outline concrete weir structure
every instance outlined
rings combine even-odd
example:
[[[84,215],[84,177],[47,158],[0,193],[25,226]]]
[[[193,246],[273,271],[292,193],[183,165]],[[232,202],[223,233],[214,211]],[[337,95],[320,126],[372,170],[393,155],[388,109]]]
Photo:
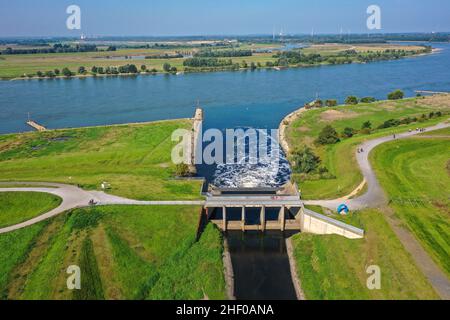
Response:
[[[352,239],[359,239],[364,237],[364,231],[331,218],[306,209],[301,201],[297,185],[289,183],[279,188],[252,188],[238,189],[218,188],[210,185],[206,194],[205,213],[210,221],[217,225],[222,231],[235,230],[247,231],[286,230],[296,230],[316,234],[336,234]]]

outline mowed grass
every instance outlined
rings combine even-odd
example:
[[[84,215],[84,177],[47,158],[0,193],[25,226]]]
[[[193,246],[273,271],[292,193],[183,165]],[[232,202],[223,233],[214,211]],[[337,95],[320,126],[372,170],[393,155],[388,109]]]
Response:
[[[11,274],[15,267],[20,264],[25,260],[28,253],[34,245],[36,236],[39,235],[46,224],[46,222],[41,222],[43,223],[36,224],[27,228],[18,230],[10,233],[0,235],[0,299],[5,299],[7,296],[7,289]]]
[[[361,104],[354,106],[341,106],[333,108],[325,108],[309,110],[303,113],[301,117],[289,124],[287,131],[287,139],[292,151],[305,145],[310,146],[320,157],[322,161],[321,165],[326,167],[337,179],[301,180],[299,176],[294,174],[293,178],[299,185],[304,199],[331,199],[344,196],[352,192],[361,182],[363,178],[356,161],[356,149],[363,141],[373,139],[377,137],[386,136],[416,128],[430,126],[437,123],[446,121],[450,110],[450,95],[416,98],[395,101],[383,101],[370,104]],[[447,114],[440,118],[436,118],[420,123],[419,122],[386,129],[377,130],[370,134],[358,134],[350,138],[342,138],[338,144],[323,146],[319,146],[314,143],[320,132],[326,125],[331,124],[340,134],[347,126],[359,130],[364,122],[371,121],[373,129],[390,119],[399,119],[407,117],[419,117],[423,114],[439,111]]]
[[[9,226],[20,223],[35,217],[41,214],[49,211],[59,206],[62,200],[59,197],[49,194],[33,192],[0,192],[0,228]]]
[[[176,143],[171,141],[172,132],[181,128],[191,130],[191,120],[174,120],[142,124],[84,128],[6,135],[0,136],[0,181],[29,181],[58,182],[78,185],[83,188],[91,190],[100,190],[102,182],[107,181],[111,187],[107,192],[125,197],[144,200],[199,199],[201,182],[175,180],[175,166],[171,160],[171,152]]]
[[[366,232],[364,240],[352,240],[339,236],[326,236],[301,233],[293,237],[294,254],[301,285],[307,299],[314,300],[353,300],[386,299],[390,300],[407,299],[435,299],[439,298],[424,276],[415,265],[413,260],[396,237],[383,217],[383,213],[375,210],[367,210],[359,212],[355,212],[345,219],[347,223],[362,226]],[[374,265],[379,266],[381,271],[381,290],[368,290],[367,285],[367,280],[370,275],[366,271],[368,267]]]
[[[371,161],[381,184],[390,199],[390,204],[396,215],[409,230],[413,233],[430,255],[441,267],[446,273],[450,276],[450,174],[450,138],[414,138],[389,143],[379,146],[371,155]]]
[[[201,299],[205,297],[212,299],[226,299],[222,260],[223,246],[220,231],[212,225],[208,225],[198,242],[196,233],[200,215],[200,207],[182,207],[110,206],[75,210],[68,214],[57,217],[48,222],[48,227],[36,231],[28,237],[12,237],[13,234],[0,235],[1,254],[11,254],[7,241],[11,242],[11,248],[19,248],[18,257],[6,259],[8,263],[1,263],[3,287],[3,298],[16,299],[74,299],[78,300],[95,299]],[[65,270],[73,264],[81,268],[81,290],[73,291],[67,289],[66,282],[68,275]]]

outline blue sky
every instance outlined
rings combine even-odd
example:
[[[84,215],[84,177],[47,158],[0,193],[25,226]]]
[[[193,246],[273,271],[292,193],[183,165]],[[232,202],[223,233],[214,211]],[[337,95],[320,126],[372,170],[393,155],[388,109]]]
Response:
[[[102,0],[0,0],[0,37],[11,36],[76,36],[82,32],[88,35],[148,35],[152,36],[181,35],[255,34],[271,34],[274,26],[278,33],[282,27],[285,33],[310,33],[313,28],[316,33],[338,33],[342,27],[345,32],[366,33],[367,6],[375,4],[382,8],[382,32],[417,32],[450,31],[450,1],[444,0],[268,0]],[[68,31],[65,22],[67,18],[66,9],[71,4],[80,5],[82,12],[82,31]]]

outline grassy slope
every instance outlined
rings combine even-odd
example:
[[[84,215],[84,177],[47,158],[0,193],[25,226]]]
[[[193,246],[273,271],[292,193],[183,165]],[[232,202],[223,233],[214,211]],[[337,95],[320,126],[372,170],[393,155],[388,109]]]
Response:
[[[361,240],[351,240],[338,236],[322,236],[307,234],[299,234],[293,237],[294,253],[297,264],[298,275],[307,299],[319,300],[324,299],[330,300],[341,299],[434,299],[438,297],[425,278],[415,265],[411,257],[405,250],[392,231],[380,212],[372,210],[368,210],[355,213],[345,219],[347,223],[362,226],[366,232],[365,238]],[[371,265],[378,265],[381,270],[381,290],[367,290],[366,281],[369,276],[366,272],[367,267]]]
[[[43,229],[46,223],[37,224],[30,227],[6,234],[0,235],[0,299],[6,298],[6,291],[9,280],[9,276],[15,267],[24,261],[30,249],[34,244],[34,239]]]
[[[53,219],[50,223],[54,223],[57,227],[38,234],[35,243],[40,243],[39,237],[50,237],[46,243],[32,249],[32,257],[22,264],[23,258],[11,258],[0,265],[3,270],[10,272],[14,267],[19,275],[22,268],[27,270],[21,277],[10,279],[2,279],[3,287],[16,288],[19,281],[21,289],[12,297],[20,299],[99,299],[103,297],[109,299],[201,299],[206,295],[212,299],[225,298],[225,288],[222,261],[222,240],[219,231],[210,224],[199,241],[195,243],[196,231],[199,215],[199,208],[185,207],[152,207],[112,206],[80,210],[76,210],[70,214]],[[0,236],[1,253],[11,254],[8,248],[29,248],[17,251],[20,256],[26,255],[25,251],[29,252],[30,242],[27,237],[13,237],[9,234]],[[71,265],[80,265],[83,282],[81,291],[73,292],[66,289],[66,268]]]
[[[380,130],[376,130],[372,135],[365,135],[359,134],[349,139],[345,139],[335,145],[316,147],[314,141],[324,126],[331,124],[340,134],[346,126],[359,130],[365,121],[370,120],[375,128],[388,119],[398,119],[409,116],[420,116],[424,113],[440,110],[450,112],[450,97],[446,97],[433,97],[422,99],[407,99],[399,101],[386,101],[369,104],[362,104],[354,106],[341,106],[334,108],[325,108],[308,111],[290,125],[287,131],[287,138],[291,147],[295,149],[305,144],[311,146],[322,159],[322,165],[326,166],[338,179],[300,181],[298,176],[293,176],[299,185],[305,199],[324,199],[335,198],[349,194],[362,182],[362,176],[357,166],[355,154],[357,146],[366,139],[370,139],[423,126],[427,126],[444,121],[446,117],[427,121],[423,123],[418,123]]]
[[[450,161],[450,139],[429,138],[425,139],[416,138],[384,144],[377,148],[371,155],[371,159],[382,187],[386,190],[391,201],[390,205],[401,220],[414,234],[428,252],[450,277],[450,204],[449,200],[450,188],[450,174],[448,165]],[[434,134],[442,134],[444,130]]]
[[[108,192],[126,197],[140,199],[195,199],[199,197],[200,187],[200,182],[188,181],[173,181],[174,165],[171,160],[171,150],[174,144],[171,140],[171,135],[174,130],[180,128],[190,128],[191,124],[187,119],[145,124],[72,129],[9,135],[0,136],[0,180],[23,181],[34,181],[57,182],[77,184],[86,189],[99,189],[102,182],[106,181],[110,183],[112,189]]]
[[[16,224],[30,219],[57,207],[61,203],[61,199],[58,197],[50,194],[27,192],[6,192],[4,193],[0,193],[0,228]]]

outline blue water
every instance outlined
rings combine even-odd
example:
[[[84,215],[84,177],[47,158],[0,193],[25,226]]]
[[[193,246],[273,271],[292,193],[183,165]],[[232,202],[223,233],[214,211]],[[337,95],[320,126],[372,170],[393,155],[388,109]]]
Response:
[[[321,98],[336,98],[342,101],[347,95],[372,96],[385,99],[387,93],[395,89],[402,89],[410,96],[418,89],[450,91],[450,44],[433,44],[433,46],[444,50],[437,54],[394,61],[373,63],[291,69],[279,71],[269,70],[188,74],[176,76],[168,75],[87,79],[53,80],[0,81],[0,133],[20,132],[30,130],[25,124],[27,112],[31,113],[33,119],[50,128],[72,127],[167,119],[193,116],[197,99],[205,110],[206,120],[205,126],[221,129],[239,127],[276,128],[283,117],[305,103],[314,99],[318,93]]]

